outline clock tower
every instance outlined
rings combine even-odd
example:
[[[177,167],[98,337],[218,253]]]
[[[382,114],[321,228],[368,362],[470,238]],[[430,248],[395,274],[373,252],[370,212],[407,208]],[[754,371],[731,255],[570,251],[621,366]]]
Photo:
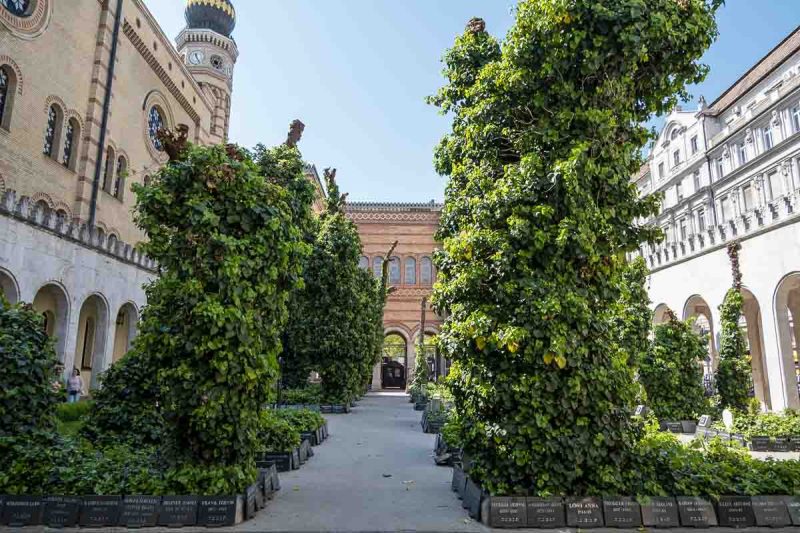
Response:
[[[229,127],[233,74],[238,54],[237,46],[231,35],[235,27],[236,15],[231,0],[187,0],[185,14],[187,25],[176,38],[177,49],[188,69],[214,107],[209,134],[221,142],[227,140]]]

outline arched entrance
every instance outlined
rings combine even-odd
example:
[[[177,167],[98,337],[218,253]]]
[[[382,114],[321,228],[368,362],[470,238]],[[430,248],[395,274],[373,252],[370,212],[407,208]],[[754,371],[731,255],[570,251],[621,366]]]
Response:
[[[11,273],[3,269],[0,269],[0,293],[12,304],[19,302],[19,291],[17,282]]]
[[[783,392],[785,396],[784,403],[788,408],[800,408],[800,356],[797,351],[800,346],[800,272],[795,272],[784,277],[779,284],[775,296],[775,311],[777,324],[781,366],[780,373],[784,381]]]
[[[408,353],[408,344],[405,338],[398,333],[391,332],[385,335],[383,350],[381,369],[381,388],[394,388],[405,389],[406,384]]]
[[[114,342],[112,361],[113,364],[123,357],[130,349],[136,334],[138,315],[137,311],[134,305],[130,303],[125,303],[120,309],[116,316]]]
[[[667,322],[668,318],[668,314],[669,308],[665,303],[657,305],[653,313],[653,325],[658,325]]]
[[[704,381],[706,392],[710,395],[714,393],[714,374],[718,365],[718,352],[716,348],[715,337],[711,308],[701,296],[697,295],[693,295],[687,301],[684,307],[683,319],[688,320],[694,318],[693,330],[698,334],[707,336],[708,344],[708,355],[703,363]]]
[[[55,283],[49,283],[40,288],[34,297],[33,308],[44,317],[44,328],[48,335],[55,340],[55,349],[59,362],[64,363],[68,320],[69,316],[69,300],[63,287]]]
[[[751,362],[753,385],[753,394],[766,408],[771,409],[771,402],[768,378],[764,357],[764,351],[763,330],[760,306],[753,293],[748,289],[742,287],[743,305],[743,314],[740,324],[744,331]]]
[[[88,297],[84,302],[81,308],[78,323],[75,362],[75,367],[80,369],[84,382],[95,387],[98,374],[103,371],[104,367],[105,342],[108,329],[108,307],[104,299],[95,294]]]

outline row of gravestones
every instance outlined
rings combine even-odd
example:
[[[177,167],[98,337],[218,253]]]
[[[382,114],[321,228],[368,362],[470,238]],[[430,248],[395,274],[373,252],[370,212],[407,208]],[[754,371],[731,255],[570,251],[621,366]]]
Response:
[[[244,495],[232,496],[73,496],[0,496],[0,525],[16,527],[43,525],[51,527],[158,527],[184,527],[197,526],[212,527],[231,526],[253,517],[280,488],[277,471],[273,466],[261,471],[258,482],[247,488]]]
[[[587,528],[606,527],[635,529],[643,527],[666,528],[689,527],[700,528],[721,527],[777,527],[800,526],[800,498],[779,496],[722,496],[716,504],[698,497],[654,497],[637,500],[627,497],[582,497],[568,498],[488,497],[483,507],[488,509],[488,521],[485,515],[483,520],[495,528],[560,528],[564,527]]]

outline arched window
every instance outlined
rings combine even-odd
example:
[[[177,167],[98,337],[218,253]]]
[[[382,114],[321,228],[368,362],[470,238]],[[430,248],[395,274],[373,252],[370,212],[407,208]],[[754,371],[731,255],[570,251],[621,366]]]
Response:
[[[75,168],[77,157],[77,142],[80,137],[80,127],[76,119],[72,118],[68,120],[65,133],[64,145],[62,159],[62,164],[73,171]]]
[[[158,131],[166,127],[162,112],[157,106],[152,106],[149,112],[148,119],[148,134],[151,142],[154,148],[159,151],[163,150],[162,144],[158,137]]]
[[[103,190],[109,193],[111,192],[112,180],[114,174],[115,160],[115,153],[113,149],[109,146],[106,152],[106,160],[104,169],[104,173],[102,187]]]
[[[0,126],[6,130],[10,129],[10,122],[13,105],[14,93],[16,89],[16,80],[14,72],[7,64],[0,66]]]
[[[63,121],[63,114],[61,110],[57,105],[54,104],[49,107],[43,149],[43,153],[49,157],[57,159],[58,153],[57,146],[60,144],[58,139]]]
[[[0,0],[0,6],[4,7],[8,11],[13,15],[19,17],[26,17],[30,15],[31,0]]]
[[[420,264],[420,273],[421,283],[424,285],[431,285],[433,281],[433,271],[432,262],[429,257],[422,257]]]
[[[124,184],[127,171],[127,163],[124,157],[120,156],[117,161],[116,175],[112,192],[113,196],[120,200],[123,200]]]
[[[369,263],[369,258],[365,256],[361,256],[359,260],[359,268],[360,268],[364,270],[369,270],[369,266],[370,262]]]
[[[376,277],[380,278],[382,274],[382,272],[383,258],[379,256],[373,259],[373,272],[375,276]]]
[[[408,285],[416,285],[416,260],[412,257],[408,257],[405,261],[405,278],[404,283]]]
[[[399,284],[401,281],[401,263],[399,257],[393,257],[390,259],[389,276],[389,282],[392,283]]]
[[[680,133],[679,127],[678,129],[677,127],[672,130],[670,138],[672,140],[676,139]]]

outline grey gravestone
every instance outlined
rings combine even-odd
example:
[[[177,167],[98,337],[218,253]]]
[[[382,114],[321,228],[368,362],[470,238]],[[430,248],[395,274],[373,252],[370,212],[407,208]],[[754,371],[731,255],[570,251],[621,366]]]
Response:
[[[627,497],[605,497],[603,500],[603,512],[605,519],[605,524],[608,527],[623,528],[639,528],[642,524],[642,518],[639,504],[631,498]]]
[[[752,503],[750,497],[744,496],[720,496],[717,506],[719,525],[723,527],[751,527],[755,525],[755,518],[753,512]]]
[[[702,415],[699,419],[697,425],[698,430],[703,429],[703,430],[708,429],[710,428],[712,423],[712,419],[710,415]]]
[[[463,497],[462,493],[464,485],[464,479],[465,475],[462,468],[458,466],[453,466],[453,475],[451,485],[451,489],[455,492],[459,493],[459,497]]]
[[[226,497],[200,497],[198,504],[198,512],[197,525],[207,527],[216,527],[233,526],[236,522],[237,500],[236,496]]]
[[[121,506],[121,498],[118,496],[87,496],[83,498],[79,523],[83,527],[109,527],[117,525]]]
[[[648,411],[647,407],[644,405],[637,405],[634,412],[634,416],[638,416],[642,417],[646,415]]]
[[[538,528],[545,529],[566,527],[566,519],[564,505],[562,499],[557,497],[551,498],[539,498],[529,497],[527,500],[527,526],[530,528]]]
[[[163,496],[160,507],[158,525],[169,527],[179,527],[196,525],[198,508],[198,497],[194,496]]]
[[[677,500],[680,518],[682,526],[686,527],[709,528],[707,527],[717,526],[717,518],[712,504],[706,500],[698,497],[688,497],[678,496]]]
[[[768,451],[770,446],[770,438],[762,436],[755,436],[751,438],[751,447],[753,451],[762,451],[760,452]]]
[[[791,437],[790,439],[792,450],[796,452],[800,452],[800,437],[798,436],[794,436],[796,437]]]
[[[573,498],[566,498],[566,507],[567,527],[589,528],[602,527],[604,523],[603,518],[602,503],[601,498],[591,497]]]
[[[671,497],[652,497],[640,500],[643,523],[644,527],[665,528],[675,528],[680,527],[680,519],[676,500]]]
[[[521,528],[527,526],[526,511],[526,497],[490,497],[490,527],[497,528]]]
[[[788,512],[789,512],[793,525],[800,526],[800,497],[786,497],[785,500]]]
[[[756,525],[762,527],[783,527],[791,525],[791,520],[783,497],[777,496],[754,496],[752,499],[752,507]]]
[[[772,451],[779,452],[791,452],[792,448],[791,444],[788,438],[784,437],[775,438],[772,447]]]
[[[279,477],[278,471],[273,464],[272,471],[272,485],[273,491],[277,491],[281,490],[280,478]]]
[[[119,526],[130,527],[155,527],[158,523],[159,513],[161,501],[161,497],[143,495],[141,496],[125,496],[122,503],[119,521]]]
[[[480,487],[471,480],[468,479],[465,492],[464,503],[466,503],[466,507],[470,516],[474,519],[478,520],[480,517],[480,509],[482,501],[482,492]]]
[[[679,422],[667,422],[666,424],[669,431],[673,433],[683,433],[683,425]]]
[[[257,485],[252,485],[247,488],[245,494],[245,519],[248,520],[254,518],[258,509],[257,504]]]
[[[2,519],[0,523],[10,526],[20,527],[24,526],[41,524],[43,506],[41,497],[21,496],[6,496],[4,505],[2,509]]]
[[[72,527],[77,525],[79,516],[81,500],[81,497],[59,496],[49,496],[44,498],[43,524],[50,527]]]

